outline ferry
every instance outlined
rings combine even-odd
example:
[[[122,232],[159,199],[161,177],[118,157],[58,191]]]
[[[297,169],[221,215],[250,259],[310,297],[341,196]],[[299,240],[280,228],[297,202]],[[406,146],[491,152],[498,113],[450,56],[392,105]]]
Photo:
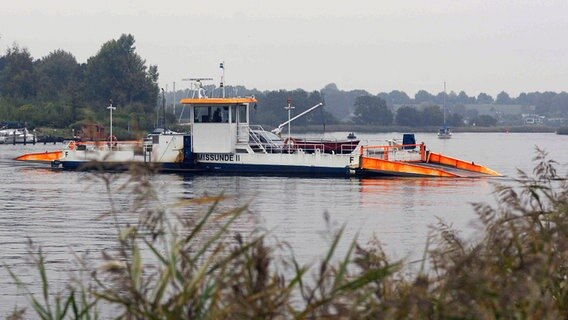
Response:
[[[375,144],[361,140],[347,140],[349,144],[338,143],[332,149],[327,141],[307,140],[295,140],[291,137],[283,138],[258,126],[250,125],[249,111],[258,101],[253,97],[213,98],[200,95],[196,97],[182,99],[180,103],[189,108],[188,132],[182,133],[167,131],[151,134],[141,142],[123,142],[112,139],[101,142],[70,142],[60,151],[22,155],[14,160],[48,162],[53,167],[68,170],[82,170],[96,165],[111,169],[123,169],[133,162],[157,166],[163,171],[229,174],[256,174],[355,177],[405,176],[414,177],[494,177],[501,174],[483,166],[429,151],[423,143],[416,143],[414,134],[405,134],[401,143],[393,140],[385,144]]]

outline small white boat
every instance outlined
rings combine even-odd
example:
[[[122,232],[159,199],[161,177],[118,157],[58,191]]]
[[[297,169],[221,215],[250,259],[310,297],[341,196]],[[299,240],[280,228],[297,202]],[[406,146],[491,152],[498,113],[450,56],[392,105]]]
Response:
[[[443,127],[439,129],[438,136],[439,139],[450,139],[452,135],[450,128],[445,125]]]
[[[450,129],[447,125],[446,120],[446,105],[445,101],[446,91],[446,84],[444,81],[444,93],[443,112],[443,118],[444,124],[443,122],[443,127],[440,128],[438,132],[438,138],[441,139],[449,139],[453,136]]]
[[[20,128],[10,129],[4,128],[0,130],[0,144],[12,144],[35,143],[37,140],[35,134],[31,132],[26,128]]]

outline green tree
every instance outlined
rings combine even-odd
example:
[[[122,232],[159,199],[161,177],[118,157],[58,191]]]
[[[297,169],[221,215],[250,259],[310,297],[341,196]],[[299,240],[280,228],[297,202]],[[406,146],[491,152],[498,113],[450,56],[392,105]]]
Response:
[[[397,90],[392,90],[388,95],[389,99],[388,102],[394,104],[408,104],[412,102],[411,100],[405,92]]]
[[[513,103],[513,101],[510,97],[506,92],[503,91],[498,94],[496,99],[495,102],[497,104],[504,105]]]
[[[481,115],[476,118],[473,121],[476,125],[477,126],[485,127],[494,126],[497,124],[497,119],[494,118],[488,115]]]
[[[417,109],[413,107],[406,106],[398,109],[396,115],[396,121],[395,119],[396,124],[404,126],[419,126],[422,124],[421,117],[421,113]]]
[[[391,125],[393,121],[393,114],[387,107],[385,101],[377,96],[361,96],[356,99],[354,105],[355,108],[354,113],[355,118],[354,119],[355,122],[361,124],[384,125]]]
[[[436,105],[431,105],[433,106],[428,106],[423,109],[421,113],[422,123],[422,125],[427,126],[435,126],[442,125],[444,121],[444,117],[443,112],[440,107]]]
[[[34,67],[33,58],[26,48],[21,49],[18,45],[14,44],[11,48],[8,48],[3,60],[3,67],[0,76],[0,93],[4,96],[16,99],[24,99],[34,97],[36,93],[36,78],[34,72]]]
[[[459,127],[464,125],[464,121],[463,116],[457,113],[453,113],[448,116],[446,116],[447,122],[448,125],[454,127]]]
[[[96,105],[107,105],[110,98],[116,106],[123,106],[137,102],[144,104],[146,112],[153,112],[155,107],[159,91],[157,83],[159,75],[155,66],[146,67],[146,62],[135,51],[134,36],[123,34],[119,39],[106,42],[101,48],[98,53],[87,61],[85,79],[85,93],[88,99]]]
[[[431,94],[424,90],[419,90],[415,95],[414,99],[416,104],[428,103],[432,103],[435,101],[435,97]]]
[[[44,100],[52,101],[67,100],[71,100],[71,93],[78,91],[78,79],[79,65],[74,57],[71,53],[61,50],[55,50],[37,62],[35,67],[37,79],[39,79],[38,88],[38,97]]]
[[[490,104],[494,102],[494,100],[491,96],[487,94],[482,92],[477,97],[477,103],[480,104]]]
[[[369,93],[363,90],[357,90],[345,91],[339,90],[335,84],[332,83],[325,86],[321,91],[322,96],[325,97],[325,102],[326,104],[325,109],[331,113],[332,113],[334,117],[341,119],[346,119],[352,114],[353,110],[352,108],[355,100],[358,96],[365,95],[369,95]]]
[[[291,100],[291,104],[294,109],[291,110],[291,117],[300,114],[313,106],[323,101],[321,94],[317,90],[309,93],[303,90],[299,89],[292,91],[281,90],[261,93],[257,93],[256,97],[258,101],[258,107],[253,109],[251,115],[251,122],[259,124],[274,126],[274,127],[288,120],[287,102],[289,97]],[[330,113],[325,110],[323,106],[295,120],[291,125],[316,125],[338,123],[337,119]]]
[[[469,97],[465,91],[460,91],[457,97],[457,101],[455,102],[462,104],[472,104],[476,102],[476,101],[475,97]]]
[[[518,97],[515,99],[515,103],[527,106],[528,105],[531,103],[527,94],[523,92],[521,93],[520,93]]]

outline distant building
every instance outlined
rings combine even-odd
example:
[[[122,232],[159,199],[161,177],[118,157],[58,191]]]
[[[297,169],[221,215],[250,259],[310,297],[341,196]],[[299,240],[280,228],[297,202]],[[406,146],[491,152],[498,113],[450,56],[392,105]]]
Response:
[[[546,118],[546,117],[535,114],[522,114],[523,124],[528,125],[542,125],[544,122]]]
[[[568,119],[563,117],[555,117],[551,118],[548,118],[546,122],[549,125],[557,127],[560,126],[564,126],[568,124]]]
[[[107,140],[107,134],[106,129],[103,125],[97,124],[84,124],[81,130],[76,130],[76,138],[81,141],[103,141]]]

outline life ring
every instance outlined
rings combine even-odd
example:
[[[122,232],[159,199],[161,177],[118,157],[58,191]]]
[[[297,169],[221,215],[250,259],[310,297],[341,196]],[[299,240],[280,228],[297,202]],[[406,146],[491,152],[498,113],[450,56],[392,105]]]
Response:
[[[284,140],[284,146],[289,147],[287,146],[293,147],[297,144],[297,140],[296,139],[292,137],[289,137]]]
[[[76,141],[70,141],[68,145],[68,149],[70,150],[74,150],[76,145],[75,142]]]
[[[107,144],[109,147],[113,146],[111,147],[116,147],[117,145],[117,141],[118,141],[116,136],[114,135],[110,136],[109,136],[107,140],[108,140]]]

